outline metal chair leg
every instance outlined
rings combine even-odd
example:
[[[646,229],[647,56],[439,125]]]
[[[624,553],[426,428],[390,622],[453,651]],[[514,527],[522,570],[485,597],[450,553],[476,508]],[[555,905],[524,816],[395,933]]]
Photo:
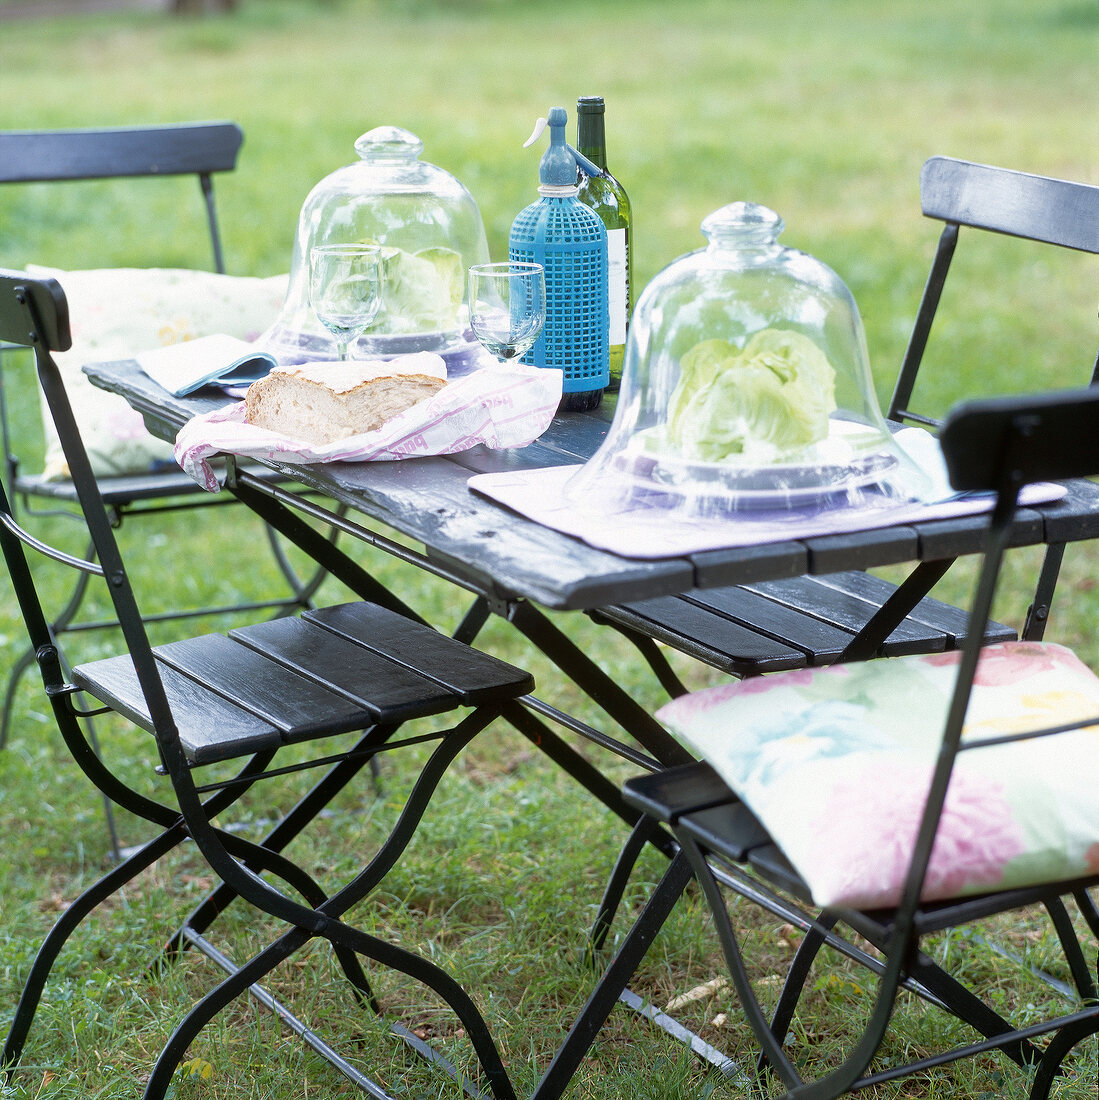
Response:
[[[1066,907],[1062,899],[1056,898],[1046,901],[1046,907],[1059,938],[1065,958],[1080,996],[1086,1002],[1099,1002],[1099,991]]]
[[[32,646],[16,662],[9,674],[2,712],[0,712],[0,750],[5,746],[9,733],[11,713],[15,694],[22,677],[37,658]],[[69,626],[83,602],[91,576],[85,572],[79,572],[66,603],[58,615],[49,625],[50,633],[55,645],[57,637],[68,630]],[[89,541],[84,551],[85,560],[94,560],[94,544]]]
[[[376,754],[365,755],[372,745],[383,743],[392,733],[392,728],[379,726],[366,731],[344,759],[334,764],[260,842],[262,848],[279,853],[297,837],[300,833],[362,769],[365,764],[376,761]],[[173,959],[187,946],[188,933],[203,935],[213,922],[239,895],[224,883],[215,887],[186,918],[179,931],[167,941],[157,963]]]
[[[819,914],[816,921],[810,926],[796,952],[783,984],[782,989],[771,1018],[771,1030],[778,1044],[784,1042],[811,968],[820,950],[827,943],[827,934],[836,922],[837,916],[826,911]],[[756,1069],[757,1077],[770,1065],[762,1050],[757,1058]]]
[[[407,975],[434,991],[457,1015],[473,1048],[496,1100],[515,1100],[514,1091],[485,1021],[466,992],[445,971],[417,955],[343,923],[341,915],[364,899],[392,868],[412,838],[429,805],[432,794],[458,752],[499,713],[485,710],[466,717],[459,725],[445,733],[417,778],[390,833],[363,870],[332,896],[311,908],[318,918],[308,929],[299,921],[270,946],[230,974],[191,1009],[169,1039],[150,1078],[145,1095],[149,1100],[163,1097],[176,1066],[192,1040],[217,1013],[315,935],[328,940],[339,955],[349,950]],[[261,865],[273,858],[283,875],[285,860],[258,846],[251,844],[252,862]],[[287,900],[280,896],[258,906],[280,916]],[[300,875],[298,884],[308,887],[307,878]],[[230,847],[238,846],[238,858],[244,848],[230,841]]]
[[[1099,938],[1099,908],[1091,895],[1085,890],[1081,890],[1074,893],[1073,897],[1081,913],[1094,934]]]
[[[4,749],[8,737],[16,692],[23,677],[32,664],[37,663],[37,655],[33,649],[28,649],[20,657],[10,672],[0,715],[0,749]],[[111,857],[114,862],[121,860],[121,849],[112,801],[104,794],[102,801]],[[86,722],[88,741],[97,756],[102,755],[92,719],[87,717]],[[67,678],[70,677],[70,669],[64,653],[55,641],[58,658]],[[54,623],[51,627],[52,636],[56,638],[58,625]],[[79,599],[75,603],[70,601],[71,612],[75,612]],[[61,630],[68,621],[59,619]],[[85,585],[77,585],[81,591]]]
[[[1076,1045],[1092,1035],[1099,1033],[1099,1014],[1094,1014],[1061,1028],[1049,1043],[1039,1063],[1029,1095],[1029,1100],[1048,1100],[1053,1083],[1059,1074],[1064,1060]]]
[[[594,962],[595,956],[602,950],[636,862],[644,848],[657,830],[652,820],[643,815],[631,832],[620,852],[604,890],[604,894],[588,935],[587,956],[589,963]]]
[[[9,1081],[19,1061],[51,970],[67,940],[83,921],[102,901],[116,892],[186,837],[182,819],[175,826],[166,830],[115,867],[73,901],[54,924],[38,952],[24,986],[0,1060],[5,1079]]]
[[[8,740],[15,696],[19,685],[26,672],[35,662],[35,655],[33,649],[27,649],[20,656],[10,671],[0,714],[0,750],[5,747]]]

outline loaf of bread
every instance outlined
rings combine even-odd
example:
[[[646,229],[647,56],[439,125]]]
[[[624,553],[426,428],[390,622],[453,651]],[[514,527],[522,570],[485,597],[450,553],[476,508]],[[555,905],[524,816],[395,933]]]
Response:
[[[267,377],[251,384],[245,396],[247,422],[301,441],[319,445],[378,429],[390,419],[441,389],[446,383],[446,366],[438,356],[423,355],[389,363],[346,361],[274,368]]]

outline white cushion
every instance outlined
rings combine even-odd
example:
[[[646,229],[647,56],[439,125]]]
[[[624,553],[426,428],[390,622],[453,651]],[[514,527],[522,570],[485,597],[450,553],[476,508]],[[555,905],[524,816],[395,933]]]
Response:
[[[810,888],[815,903],[873,908],[898,902],[935,761],[960,655],[955,652],[878,660],[752,678],[686,695],[661,708],[657,715],[695,754],[709,762],[759,819]],[[959,753],[922,895],[927,901],[1099,873],[1099,725],[1068,733]],[[1017,642],[987,647],[980,663],[962,738],[1017,731],[1099,717],[1099,679],[1068,649],[1054,645]]]
[[[220,333],[252,341],[276,320],[286,290],[287,275],[268,278],[238,277],[185,269],[114,269],[67,271],[29,266],[31,274],[54,277],[62,285],[68,301],[73,347],[56,356],[94,472],[99,476],[142,473],[173,462],[172,444],[150,436],[141,418],[122,398],[93,386],[80,369],[86,363],[127,359],[145,350]],[[69,476],[51,417],[43,402],[43,416],[46,444],[45,475],[54,479]]]

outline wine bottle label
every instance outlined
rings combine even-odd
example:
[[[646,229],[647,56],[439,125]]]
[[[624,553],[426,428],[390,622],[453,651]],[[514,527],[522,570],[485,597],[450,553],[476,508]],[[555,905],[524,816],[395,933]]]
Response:
[[[613,346],[625,343],[628,302],[627,232],[625,228],[607,230],[608,260],[609,321],[609,344]]]

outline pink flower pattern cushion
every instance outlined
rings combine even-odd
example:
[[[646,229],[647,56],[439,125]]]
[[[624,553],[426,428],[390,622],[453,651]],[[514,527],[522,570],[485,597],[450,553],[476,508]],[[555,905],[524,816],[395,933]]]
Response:
[[[756,677],[686,695],[661,708],[657,715],[692,752],[712,765],[763,824],[808,885],[816,904],[871,908],[896,904],[908,865],[960,660],[957,652],[897,658]],[[1064,734],[959,754],[922,894],[926,901],[1099,873],[1099,680],[1070,650],[1056,645],[1016,642],[988,647],[981,658],[962,739],[1089,719],[1098,724]]]

